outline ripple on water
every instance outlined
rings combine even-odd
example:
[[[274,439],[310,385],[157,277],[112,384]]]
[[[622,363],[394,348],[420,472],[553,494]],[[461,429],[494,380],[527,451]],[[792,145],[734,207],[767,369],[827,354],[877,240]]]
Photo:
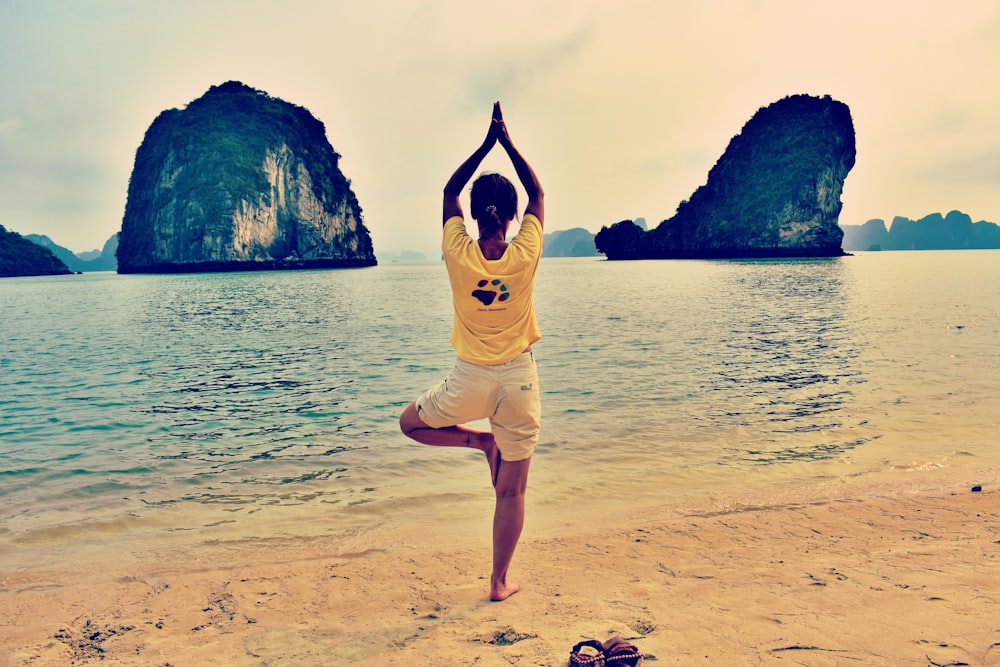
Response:
[[[0,316],[7,344],[0,356],[0,531],[49,530],[87,520],[100,526],[157,525],[161,515],[177,530],[277,531],[304,524],[311,530],[359,530],[364,524],[429,526],[434,516],[454,518],[442,505],[458,501],[467,512],[489,511],[490,496],[481,455],[416,446],[398,433],[401,408],[450,369],[451,299],[442,267],[435,264],[385,266],[370,270],[150,276],[93,275],[0,282]],[[1000,330],[1000,269],[991,254],[884,253],[825,261],[745,262],[612,262],[547,259],[540,268],[536,302],[544,338],[535,348],[541,372],[545,419],[539,451],[532,465],[532,497],[538,512],[614,508],[780,480],[821,479],[886,469],[913,470],[962,450],[961,460],[992,466],[1000,379],[995,343]],[[123,515],[141,522],[113,523]]]

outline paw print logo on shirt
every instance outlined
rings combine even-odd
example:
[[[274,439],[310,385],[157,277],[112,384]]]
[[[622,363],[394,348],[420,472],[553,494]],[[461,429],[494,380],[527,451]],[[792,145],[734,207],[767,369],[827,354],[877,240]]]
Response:
[[[507,300],[510,296],[507,286],[499,279],[483,279],[478,282],[477,287],[471,294],[485,306],[489,306],[496,302],[501,303]]]

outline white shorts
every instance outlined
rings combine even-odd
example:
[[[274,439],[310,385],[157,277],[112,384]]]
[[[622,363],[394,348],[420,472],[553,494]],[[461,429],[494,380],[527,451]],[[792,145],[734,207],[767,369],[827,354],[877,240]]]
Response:
[[[537,367],[532,353],[528,351],[521,354],[512,361],[496,365],[480,365],[457,359],[453,368],[444,380],[424,393],[416,402],[418,415],[427,426],[434,428],[453,426],[487,418],[503,461],[518,461],[531,457],[537,444],[541,417],[541,406]]]

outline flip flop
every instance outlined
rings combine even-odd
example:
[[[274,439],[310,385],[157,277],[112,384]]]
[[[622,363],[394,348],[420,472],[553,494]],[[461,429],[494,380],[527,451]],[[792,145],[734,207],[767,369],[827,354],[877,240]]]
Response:
[[[602,646],[606,658],[605,667],[639,667],[643,661],[643,656],[636,646],[626,641],[620,635],[615,635],[606,641]]]
[[[604,651],[604,646],[598,640],[585,640],[574,645],[570,653],[568,667],[606,667],[606,657]],[[596,653],[582,650],[585,648],[593,649]]]

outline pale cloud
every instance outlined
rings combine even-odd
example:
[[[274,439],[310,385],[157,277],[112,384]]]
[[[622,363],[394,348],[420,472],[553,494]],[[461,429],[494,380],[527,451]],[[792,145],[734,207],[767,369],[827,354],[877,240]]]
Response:
[[[971,187],[987,186],[995,188],[995,192],[1000,193],[1000,149],[977,154],[973,154],[963,159],[955,161],[947,161],[939,165],[934,165],[923,174],[928,184],[945,183],[951,186],[955,184],[967,184]]]
[[[666,217],[700,184],[731,138],[757,109],[793,93],[828,94],[850,105],[858,136],[858,163],[845,185],[843,223],[854,224],[898,214],[916,217],[957,207],[978,219],[1000,220],[996,189],[996,156],[1000,149],[1000,94],[993,82],[1000,65],[1000,6],[992,0],[969,0],[945,6],[924,0],[875,3],[851,0],[833,5],[784,0],[711,0],[704,2],[545,0],[486,4],[463,1],[325,2],[215,1],[42,0],[0,3],[0,170],[7,177],[0,181],[0,223],[23,233],[43,233],[76,250],[97,247],[120,226],[132,159],[146,129],[161,110],[185,105],[212,86],[233,78],[307,108],[323,122],[364,209],[378,252],[414,247],[434,254],[442,183],[485,134],[492,100],[501,99],[515,140],[535,166],[546,188],[548,228],[586,227],[592,230],[626,217],[643,216],[652,224]],[[511,172],[502,155],[496,152],[484,167]]]
[[[23,124],[20,120],[13,119],[0,121],[0,141],[7,143],[11,141],[19,131]]]

